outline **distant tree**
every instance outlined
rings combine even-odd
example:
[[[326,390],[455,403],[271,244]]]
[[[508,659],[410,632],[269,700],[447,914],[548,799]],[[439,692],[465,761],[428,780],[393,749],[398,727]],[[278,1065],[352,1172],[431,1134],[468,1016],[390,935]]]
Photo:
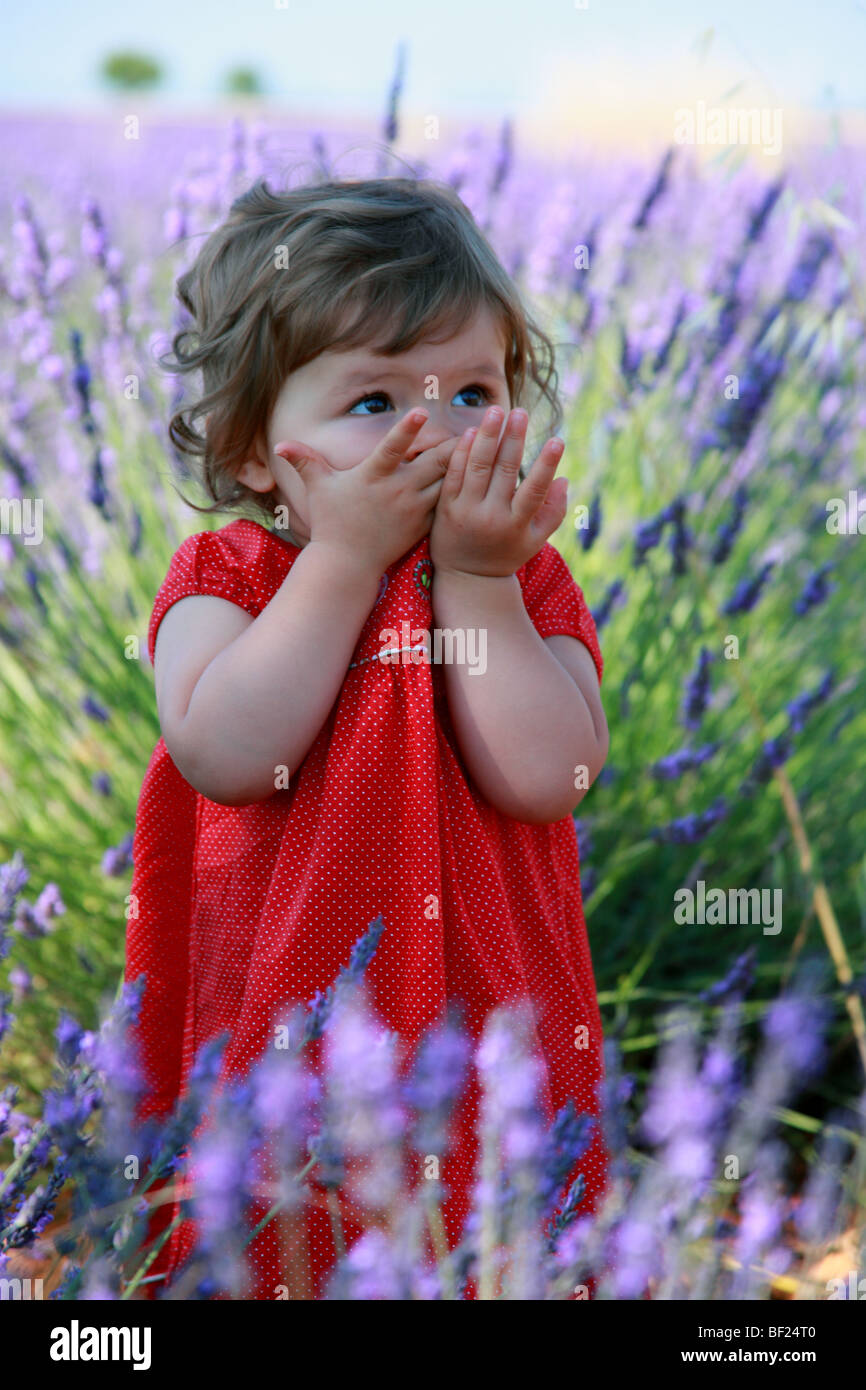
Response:
[[[262,95],[263,88],[259,77],[255,70],[250,68],[241,67],[230,70],[227,74],[224,81],[225,91],[231,95]]]
[[[155,86],[162,80],[162,71],[158,63],[142,54],[127,51],[110,54],[104,60],[100,70],[104,81],[120,90],[141,90]]]

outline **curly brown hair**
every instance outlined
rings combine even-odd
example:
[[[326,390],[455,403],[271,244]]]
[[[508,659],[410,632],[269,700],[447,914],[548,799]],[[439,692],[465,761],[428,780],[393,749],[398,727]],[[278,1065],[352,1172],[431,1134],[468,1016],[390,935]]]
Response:
[[[210,233],[192,265],[177,279],[176,295],[193,321],[172,338],[173,357],[158,357],[159,365],[177,375],[201,370],[204,392],[171,415],[169,436],[178,451],[202,462],[190,472],[214,501],[210,506],[189,505],[201,512],[238,511],[250,502],[258,514],[275,515],[276,491],[262,494],[237,481],[237,471],[265,437],[272,410],[288,375],[324,351],[370,344],[372,324],[394,326],[376,350],[387,355],[405,352],[421,339],[455,332],[482,307],[490,307],[504,328],[508,348],[504,365],[512,406],[534,404],[543,396],[550,406],[550,432],[557,431],[563,418],[552,343],[535,321],[468,208],[449,185],[425,178],[323,179],[276,193],[261,178],[232,203],[228,218]],[[204,433],[194,429],[196,419],[205,416]]]

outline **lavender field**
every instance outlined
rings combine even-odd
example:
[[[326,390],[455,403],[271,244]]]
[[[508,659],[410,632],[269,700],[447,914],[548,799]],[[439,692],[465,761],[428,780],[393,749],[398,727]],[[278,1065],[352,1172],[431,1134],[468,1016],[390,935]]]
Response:
[[[475,1058],[450,1025],[429,1041],[407,1090],[387,1066],[359,981],[377,935],[369,930],[335,996],[297,1018],[301,1042],[278,1076],[261,1069],[252,1092],[226,1100],[211,1141],[213,1191],[200,1194],[208,1235],[185,1296],[202,1299],[220,1283],[244,1297],[243,1201],[263,1145],[277,1143],[282,1171],[273,1218],[297,1209],[304,1175],[328,1147],[369,1164],[377,1182],[353,1193],[362,1210],[388,1190],[389,1223],[374,1222],[334,1276],[333,1298],[459,1299],[472,1277],[482,1298],[568,1299],[605,1265],[595,1297],[679,1299],[850,1298],[864,1267],[866,1064],[866,798],[863,794],[866,494],[866,153],[835,145],[800,154],[771,177],[732,155],[704,165],[675,145],[652,166],[580,158],[560,167],[521,156],[519,134],[507,122],[494,140],[478,132],[410,167],[457,188],[558,346],[570,512],[553,538],[592,607],[604,655],[611,757],[577,815],[585,907],[607,1046],[606,1133],[615,1161],[609,1201],[595,1223],[573,1217],[579,1192],[561,1187],[586,1142],[585,1125],[569,1112],[546,1134],[536,1116],[517,1025],[496,1017]],[[153,359],[181,324],[173,284],[206,233],[250,182],[407,172],[396,121],[366,144],[337,130],[287,130],[246,121],[126,130],[116,123],[12,122],[8,116],[2,190],[0,657],[0,1275],[40,1269],[54,1298],[135,1298],[147,1277],[142,1220],[155,1177],[176,1174],[214,1077],[215,1056],[204,1056],[189,1105],[165,1134],[131,1135],[136,1082],[122,1027],[135,998],[120,990],[136,798],[159,729],[144,637],[153,599],[180,540],[210,524],[181,501],[187,480],[165,430],[179,396]],[[447,1116],[470,1065],[485,1087],[484,1180],[461,1248],[444,1250],[434,1183],[410,1194],[390,1178],[402,1145],[421,1153],[447,1141]],[[304,1065],[303,1044],[323,1030],[334,1037],[323,1091]],[[132,1184],[121,1168],[130,1151],[147,1156],[149,1175]],[[345,1087],[361,1099],[362,1125],[340,1118]],[[532,421],[529,462],[549,432],[541,416]],[[438,1259],[425,1266],[417,1233],[427,1227]],[[751,920],[730,906],[761,904]]]

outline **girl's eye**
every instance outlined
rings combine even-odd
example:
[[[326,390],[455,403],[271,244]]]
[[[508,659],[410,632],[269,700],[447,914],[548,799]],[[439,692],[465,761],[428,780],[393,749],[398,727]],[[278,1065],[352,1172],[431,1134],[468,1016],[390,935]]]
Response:
[[[367,413],[369,412],[359,412],[358,407],[363,405],[370,401],[377,401],[388,400],[386,393],[380,392],[371,393],[359,399],[350,409],[348,413]],[[383,413],[375,410],[368,413]]]
[[[492,394],[485,387],[476,384],[462,389],[456,394],[473,393],[483,398],[479,401],[467,403],[478,405],[488,403],[492,398]]]
[[[382,409],[375,409],[368,411],[358,409],[371,401],[390,402],[390,398],[386,392],[374,392],[363,396],[350,407],[348,413],[369,414],[385,413]],[[482,399],[465,403],[471,406],[477,406],[487,404],[492,398],[492,393],[485,387],[476,384],[461,389],[455,394],[460,395],[470,393],[480,397]]]

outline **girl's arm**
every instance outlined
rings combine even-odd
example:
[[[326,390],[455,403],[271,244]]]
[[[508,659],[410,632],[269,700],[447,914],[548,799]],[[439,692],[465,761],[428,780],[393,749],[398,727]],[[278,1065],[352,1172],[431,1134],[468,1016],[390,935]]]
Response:
[[[603,766],[608,752],[608,729],[600,697],[596,669],[589,651],[576,639],[561,633],[542,640],[527,613],[517,576],[494,577],[435,571],[432,598],[436,626],[443,628],[477,628],[486,630],[486,670],[474,672],[466,665],[446,663],[442,667],[451,716],[463,758],[480,792],[497,810],[517,820],[541,825],[569,816],[586,791],[575,787],[576,780],[591,784]],[[576,778],[575,768],[586,767],[586,778]]]
[[[290,776],[303,760],[337,698],[362,627],[375,601],[380,579],[380,566],[344,548],[312,540],[303,548],[276,594],[256,619],[235,604],[213,596],[195,595],[179,600],[170,607],[159,625],[154,653],[155,687],[161,730],[170,755],[184,778],[208,799],[227,805],[246,805],[274,794],[277,767],[287,766]]]
[[[403,468],[404,457],[428,415],[414,409],[393,426],[365,459],[351,468],[333,469],[324,456],[302,441],[282,441],[274,451],[287,458],[304,484],[312,537],[297,556],[280,588],[256,619],[226,600],[210,595],[191,595],[170,606],[158,627],[154,656],[157,706],[166,747],[184,778],[208,799],[227,805],[243,805],[268,798],[276,789],[278,769],[287,768],[290,777],[304,759],[335,703],[362,628],[375,602],[382,573],[428,530],[455,437],[419,453]]]

